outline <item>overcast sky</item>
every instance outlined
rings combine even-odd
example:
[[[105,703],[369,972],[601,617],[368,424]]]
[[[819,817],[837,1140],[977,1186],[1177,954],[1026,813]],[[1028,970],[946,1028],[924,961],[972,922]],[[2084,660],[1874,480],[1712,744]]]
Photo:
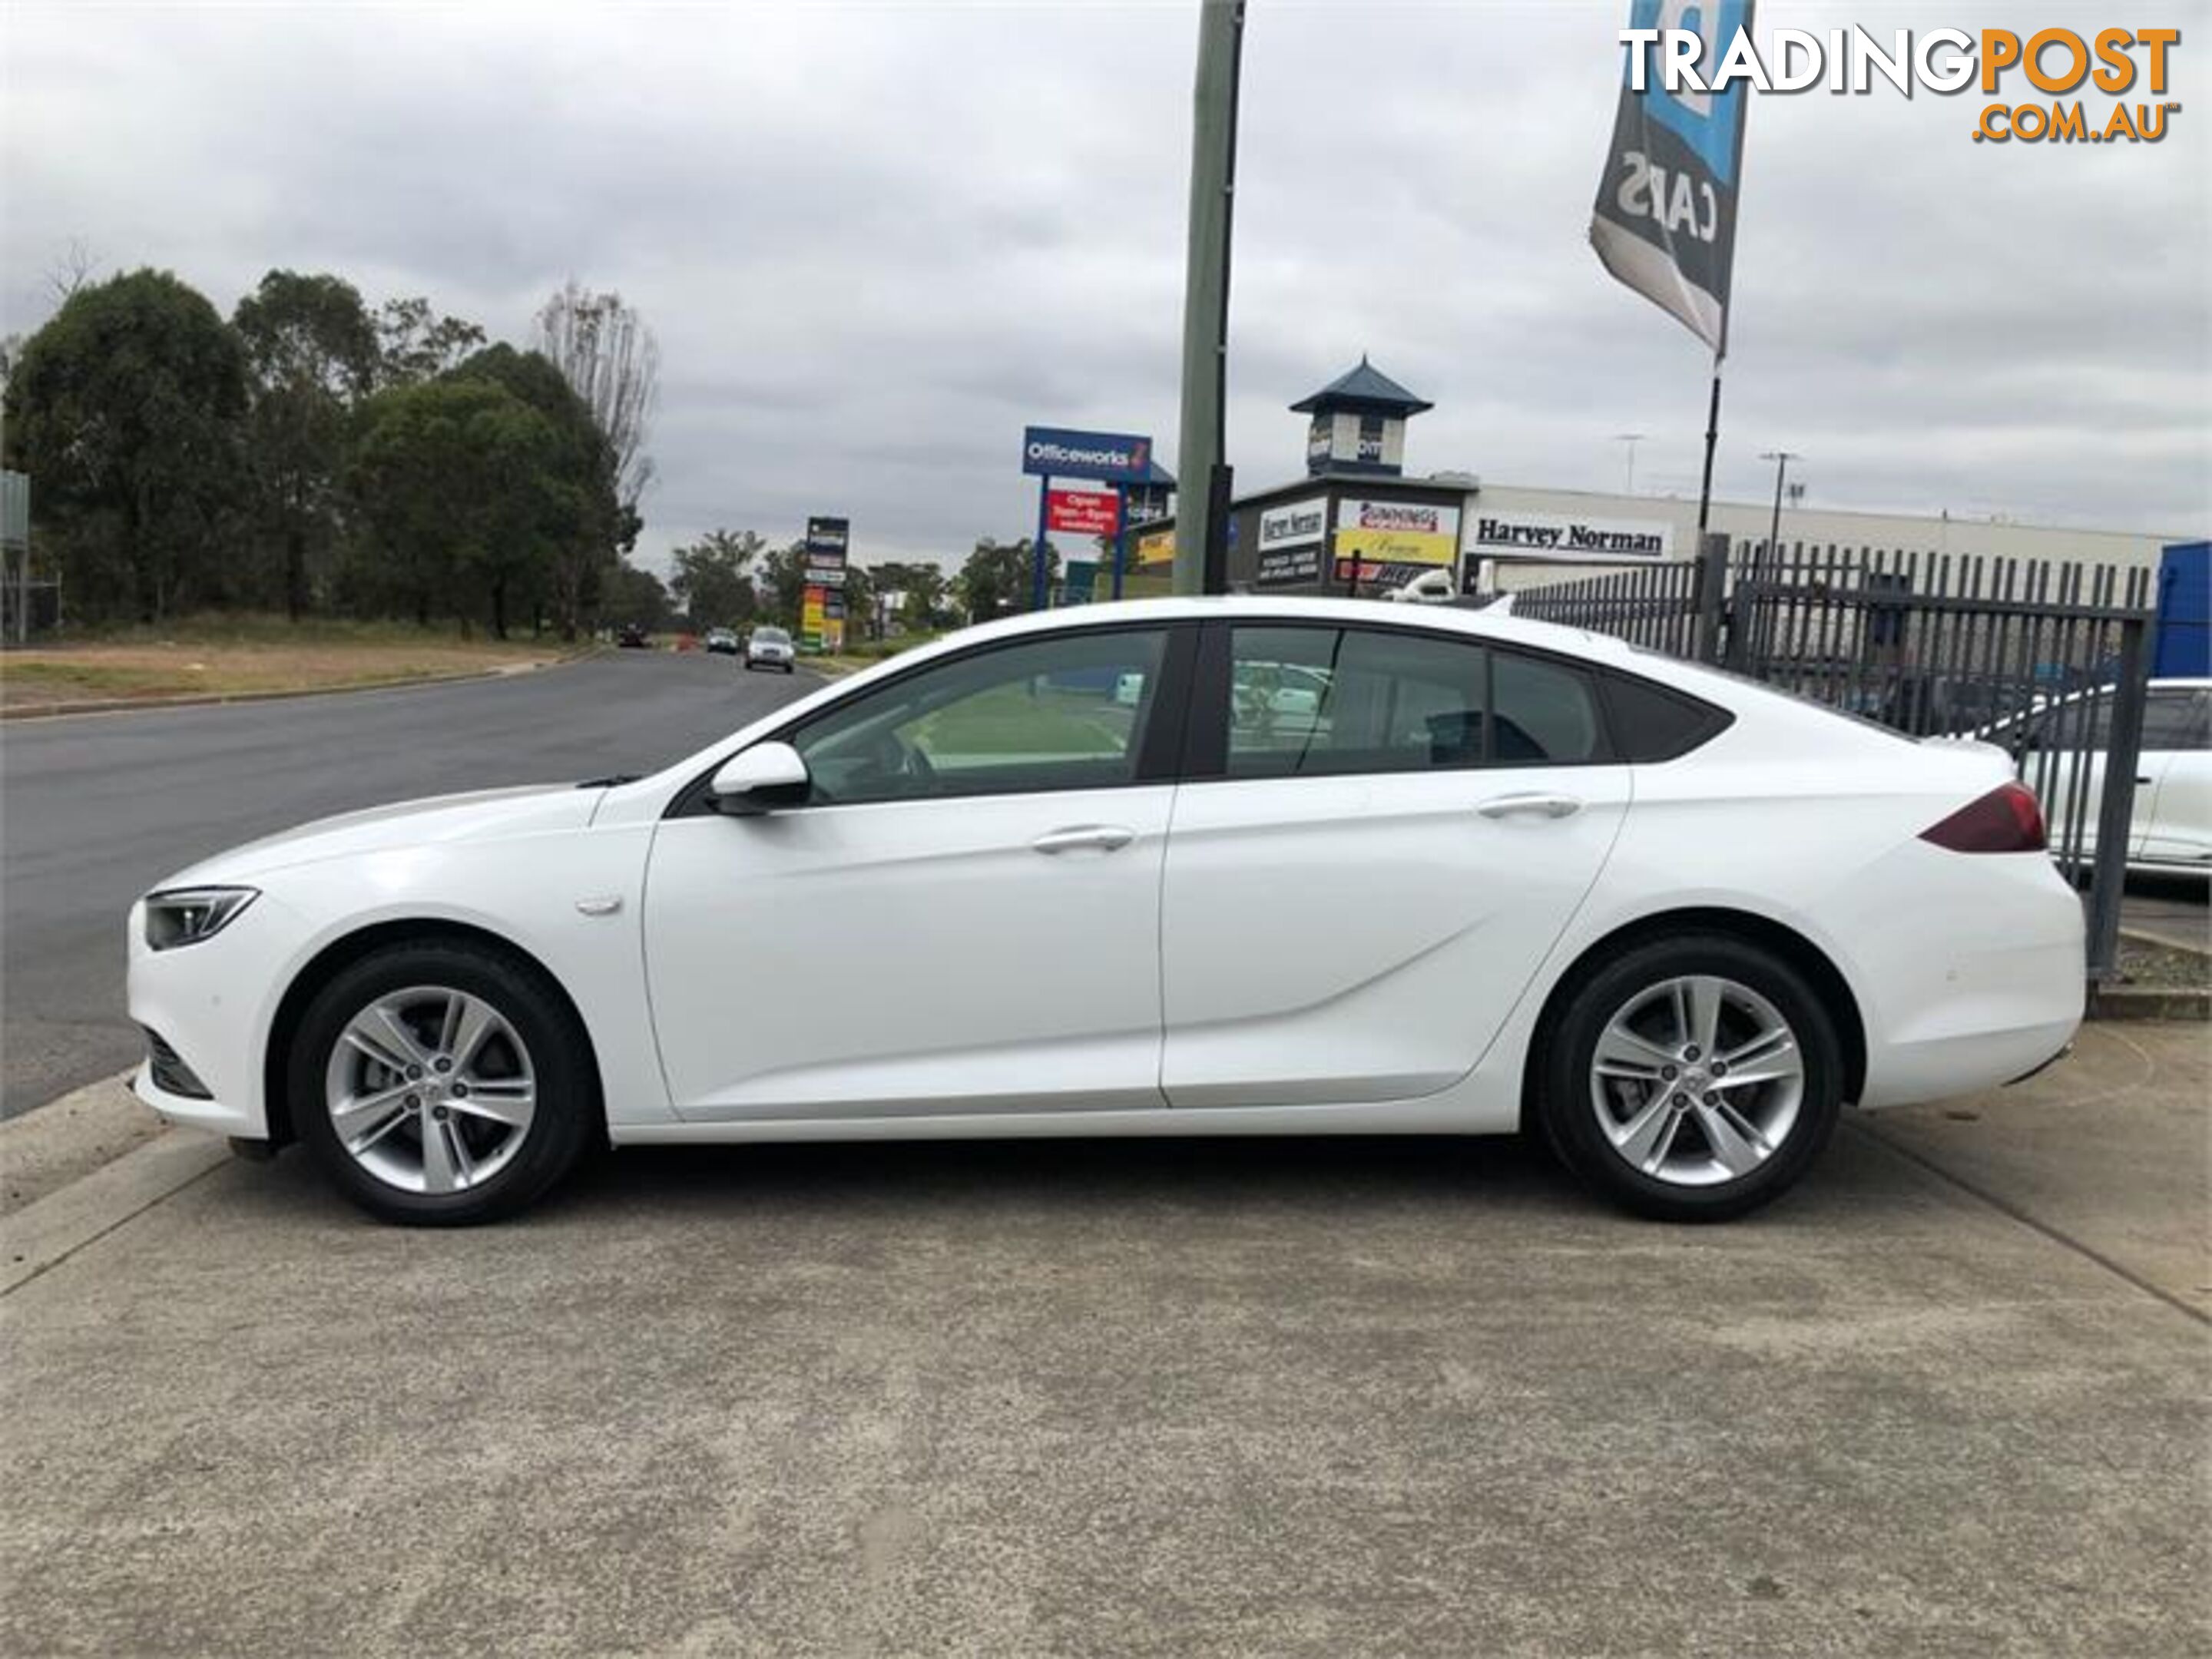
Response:
[[[520,342],[542,299],[570,275],[634,301],[659,335],[665,360],[644,547],[649,556],[717,524],[791,537],[810,512],[849,514],[857,559],[963,555],[977,536],[1028,533],[1035,492],[1017,470],[1025,422],[1152,433],[1173,465],[1196,0],[1158,4],[149,7],[6,1],[0,22],[0,332],[34,329],[52,307],[44,273],[76,238],[108,269],[171,268],[226,312],[271,266],[343,273],[372,301],[415,293]],[[1802,452],[1808,504],[2203,534],[2212,520],[2212,40],[2205,6],[2182,3],[2136,21],[2183,24],[2167,97],[2185,105],[2159,146],[1976,144],[1979,94],[1754,97],[1749,122],[1718,491],[1759,500],[1774,446]],[[1623,480],[1622,432],[1642,431],[1638,489],[1695,495],[1708,363],[1689,332],[1604,274],[1585,233],[1613,111],[1626,3],[1293,4],[1252,0],[1246,33],[1232,310],[1230,450],[1242,490],[1302,471],[1304,424],[1285,408],[1366,353],[1437,408],[1409,428],[1409,471],[1465,470],[1500,483],[1611,489]],[[1764,27],[2108,26],[2111,9],[1769,3]]]

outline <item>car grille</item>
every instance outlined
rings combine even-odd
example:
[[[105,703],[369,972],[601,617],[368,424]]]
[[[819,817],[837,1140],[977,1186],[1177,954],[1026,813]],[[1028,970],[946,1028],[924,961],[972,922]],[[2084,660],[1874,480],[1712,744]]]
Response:
[[[165,1092],[191,1099],[207,1100],[213,1098],[210,1092],[164,1037],[149,1028],[143,1028],[147,1042],[150,1076],[155,1086]]]

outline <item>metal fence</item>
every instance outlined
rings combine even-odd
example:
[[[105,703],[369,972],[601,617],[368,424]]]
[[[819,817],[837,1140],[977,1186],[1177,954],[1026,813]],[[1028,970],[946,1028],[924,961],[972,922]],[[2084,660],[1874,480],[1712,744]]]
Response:
[[[1747,543],[1711,546],[1704,560],[1656,565],[1516,593],[1515,614],[1610,633],[1646,647],[1710,662],[1915,736],[1977,738],[2004,746],[2046,809],[2054,859],[2070,880],[2087,883],[2092,977],[2109,977],[2114,968],[2147,686],[2153,573],[2146,569],[1932,553]]]

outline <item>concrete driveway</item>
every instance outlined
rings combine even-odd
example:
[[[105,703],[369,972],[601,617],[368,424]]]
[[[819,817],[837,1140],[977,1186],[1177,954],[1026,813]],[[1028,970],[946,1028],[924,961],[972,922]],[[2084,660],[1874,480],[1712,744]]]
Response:
[[[2091,1028],[2077,1060],[2017,1091],[1850,1125],[1802,1193],[1750,1223],[1701,1231],[1640,1225],[1600,1210],[1517,1144],[1423,1140],[848,1147],[623,1153],[527,1223],[460,1235],[381,1230],[337,1205],[299,1159],[219,1168],[87,1242],[0,1302],[9,1406],[0,1429],[10,1497],[0,1517],[0,1651],[156,1654],[1550,1653],[2184,1654],[2212,1645],[2208,1472],[2207,1045],[2205,1026]]]

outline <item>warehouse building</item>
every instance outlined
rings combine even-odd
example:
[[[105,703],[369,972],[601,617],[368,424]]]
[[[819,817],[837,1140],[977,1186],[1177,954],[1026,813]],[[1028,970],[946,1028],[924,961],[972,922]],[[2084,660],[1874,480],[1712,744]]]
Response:
[[[1442,570],[1461,592],[1510,592],[1600,572],[1694,556],[1698,503],[1692,498],[1558,489],[1498,483],[1459,471],[1413,476],[1404,469],[1407,422],[1434,406],[1363,360],[1352,369],[1290,408],[1308,417],[1304,475],[1238,497],[1232,504],[1228,577],[1234,590],[1376,596]],[[1832,510],[1785,504],[1781,515],[1781,545],[2075,561],[2156,568],[2161,548],[2179,537],[2028,526],[2001,520]],[[1133,525],[1131,592],[1163,590],[1175,552],[1173,518]],[[1773,502],[1714,501],[1711,527],[1737,543],[1765,543],[1773,522]]]

